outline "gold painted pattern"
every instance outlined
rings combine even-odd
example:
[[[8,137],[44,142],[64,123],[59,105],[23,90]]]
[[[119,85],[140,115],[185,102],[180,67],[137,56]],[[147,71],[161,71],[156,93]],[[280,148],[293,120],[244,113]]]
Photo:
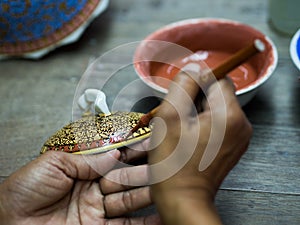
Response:
[[[86,116],[63,127],[47,140],[42,148],[41,153],[43,153],[49,150],[61,151],[84,154],[84,152],[89,153],[94,153],[101,152],[131,144],[149,137],[152,129],[148,127],[141,128],[137,131],[127,138],[126,137],[130,131],[138,122],[144,114],[133,112],[115,112],[108,116],[101,114],[93,116]]]

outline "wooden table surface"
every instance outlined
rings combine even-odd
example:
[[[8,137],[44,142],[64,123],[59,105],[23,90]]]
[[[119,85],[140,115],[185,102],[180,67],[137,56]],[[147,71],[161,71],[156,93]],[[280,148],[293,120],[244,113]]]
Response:
[[[289,54],[290,37],[279,34],[269,26],[267,10],[268,5],[266,0],[184,0],[112,0],[107,11],[95,20],[77,43],[58,49],[42,59],[37,61],[15,59],[0,62],[0,92],[1,96],[0,125],[0,182],[17,169],[39,155],[40,148],[46,139],[55,131],[72,120],[73,99],[81,88],[87,87],[89,82],[83,83],[76,89],[81,77],[91,60],[121,45],[142,40],[145,36],[164,25],[183,19],[205,17],[219,17],[236,20],[246,23],[260,30],[273,40],[278,49],[279,57],[278,66],[272,78],[263,86],[255,97],[244,109],[254,128],[254,135],[249,149],[238,164],[226,179],[217,196],[216,203],[224,223],[230,225],[281,224],[300,225],[300,91],[299,72],[292,63]],[[134,70],[125,68],[107,81],[104,74],[97,78],[109,96],[108,101],[111,107],[116,97],[124,109],[132,108],[132,100],[150,91],[141,82],[136,90],[127,91],[121,89],[131,82],[139,82]],[[115,59],[115,63],[126,61],[130,51],[126,52],[126,48]],[[138,104],[134,106],[146,110],[146,105]]]

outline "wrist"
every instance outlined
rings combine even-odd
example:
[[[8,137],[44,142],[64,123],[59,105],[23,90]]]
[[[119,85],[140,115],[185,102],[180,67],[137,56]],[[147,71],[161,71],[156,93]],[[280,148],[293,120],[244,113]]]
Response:
[[[214,197],[210,192],[199,190],[190,190],[192,189],[186,190],[182,189],[170,190],[157,190],[154,186],[151,190],[154,202],[159,205],[161,205],[168,209],[169,208],[177,208],[180,206],[192,204],[197,203],[205,205],[208,204],[214,204]]]
[[[151,186],[151,190],[156,197],[158,201],[176,201],[177,198],[193,199],[196,198],[205,201],[213,202],[218,189],[214,185],[211,181],[204,176],[190,176],[190,174],[184,174],[184,175],[163,181],[164,182],[157,183]]]
[[[183,224],[196,225],[217,225],[222,224],[214,204],[214,201],[212,197],[206,193],[200,193],[194,194],[190,193],[186,194],[182,193],[171,193],[165,197],[162,197],[155,199],[158,211],[165,225],[179,225]]]
[[[151,186],[151,190],[153,198],[164,224],[167,225],[171,224],[173,225],[182,224],[199,225],[203,224],[208,225],[222,224],[214,204],[214,199],[217,191],[209,180],[204,177],[191,177],[187,176],[181,176],[182,179],[176,179],[174,176],[172,180],[168,180],[155,184]]]

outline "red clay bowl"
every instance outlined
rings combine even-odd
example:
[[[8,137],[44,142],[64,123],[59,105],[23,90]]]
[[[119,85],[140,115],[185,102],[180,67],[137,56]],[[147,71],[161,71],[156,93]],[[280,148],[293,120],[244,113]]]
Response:
[[[134,67],[139,77],[162,98],[168,91],[168,84],[175,74],[188,62],[194,62],[203,63],[209,67],[214,67],[227,58],[256,39],[260,39],[265,45],[265,51],[254,56],[246,62],[228,74],[232,79],[236,87],[236,94],[242,106],[248,103],[255,94],[259,87],[269,79],[273,73],[277,65],[278,57],[276,47],[268,37],[259,31],[245,24],[230,20],[209,18],[210,19],[192,19],[176,22],[166,26],[158,30],[146,37],[136,49],[134,57]]]

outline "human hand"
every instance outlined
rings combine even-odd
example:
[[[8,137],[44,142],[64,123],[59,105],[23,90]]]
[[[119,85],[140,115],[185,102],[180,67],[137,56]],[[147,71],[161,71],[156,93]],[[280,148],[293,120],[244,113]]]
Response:
[[[236,164],[247,148],[252,133],[252,129],[235,96],[233,86],[229,81],[225,79],[212,83],[206,93],[206,97],[202,105],[202,112],[198,113],[193,104],[199,92],[199,80],[195,80],[182,71],[175,77],[174,82],[170,87],[169,92],[159,109],[153,132],[151,139],[151,145],[156,146],[153,150],[149,151],[149,160],[152,183],[151,191],[164,225],[173,224],[221,224],[213,203],[215,195],[223,180],[229,172]],[[194,77],[201,78],[199,70],[188,71]]]
[[[148,170],[148,165],[144,163],[147,157],[147,153],[149,146],[149,138],[143,141],[129,146],[125,149],[122,149],[121,154],[120,161],[126,164],[118,166],[124,166],[119,169],[115,169],[107,173],[100,181],[102,193],[106,195],[105,199],[106,207],[111,209],[105,213],[108,217],[113,217],[119,214],[121,210],[125,211],[131,209],[132,212],[140,209],[153,203],[150,193]],[[155,212],[154,214],[143,218],[145,220],[141,224],[158,225],[162,224],[159,215]],[[113,207],[117,204],[121,203],[120,207]],[[130,223],[133,224],[139,224],[141,223]],[[133,162],[134,166],[131,165]]]
[[[0,221],[7,225],[12,224],[84,224],[123,224],[127,223],[134,224],[154,224],[159,220],[157,216],[151,216],[143,218],[127,218],[122,215],[152,203],[151,199],[144,194],[145,198],[140,198],[138,202],[133,200],[130,205],[125,202],[127,198],[122,198],[124,190],[126,189],[126,196],[133,196],[141,191],[129,190],[129,187],[122,190],[112,186],[108,183],[103,185],[103,188],[99,183],[99,177],[112,169],[120,155],[119,151],[115,150],[108,153],[98,155],[82,156],[59,152],[48,152],[42,155],[14,173],[0,185]],[[102,187],[107,194],[111,188],[114,190],[105,196],[101,189]],[[105,218],[108,215],[120,218]]]

